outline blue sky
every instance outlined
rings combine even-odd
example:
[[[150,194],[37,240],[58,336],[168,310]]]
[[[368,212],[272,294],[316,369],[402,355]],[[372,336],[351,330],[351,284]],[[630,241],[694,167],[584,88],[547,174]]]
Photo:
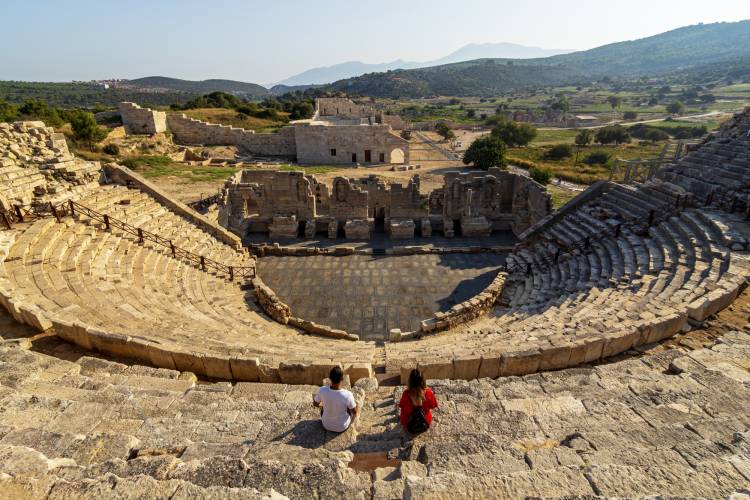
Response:
[[[63,81],[162,75],[190,79],[225,78],[265,84],[275,82],[310,68],[354,60],[375,63],[399,59],[417,61],[437,59],[469,43],[510,42],[542,47],[584,49],[612,42],[644,37],[690,24],[750,19],[750,0],[631,0],[624,2],[585,0],[536,0],[532,2],[497,0],[402,0],[398,1],[288,0],[149,0],[0,0],[0,17],[3,27],[0,55],[0,80]]]

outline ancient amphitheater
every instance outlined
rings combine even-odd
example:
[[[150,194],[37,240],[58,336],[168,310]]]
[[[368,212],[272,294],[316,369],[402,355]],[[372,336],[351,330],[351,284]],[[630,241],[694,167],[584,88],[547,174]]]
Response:
[[[0,495],[5,498],[338,498],[577,497],[746,497],[750,492],[750,339],[746,330],[750,307],[740,300],[750,273],[750,112],[737,114],[703,145],[639,183],[599,182],[552,214],[542,188],[504,172],[447,177],[445,188],[424,196],[412,185],[394,188],[340,181],[330,192],[302,173],[285,174],[286,189],[245,172],[227,183],[221,225],[191,210],[124,166],[88,162],[71,155],[62,136],[38,121],[0,124],[0,300],[3,304],[0,352]],[[341,365],[363,409],[354,426],[340,436],[323,431],[309,398],[333,365]],[[407,372],[419,366],[431,381],[441,405],[433,429],[417,438],[404,435],[397,424],[396,404]],[[344,291],[325,299],[339,314],[327,325],[285,300],[284,294],[320,295],[306,269]],[[336,245],[242,245],[248,231],[311,236],[322,230]],[[333,320],[366,312],[372,296],[408,303],[398,314],[344,328]],[[379,222],[396,241],[405,233],[420,244],[356,245],[343,238],[366,238]],[[483,245],[480,240],[497,227],[511,232],[514,245]],[[437,299],[466,280],[473,294],[448,303]],[[437,282],[433,301],[414,302],[410,285],[427,292]],[[263,210],[296,199],[294,214]],[[251,201],[258,194],[279,196],[278,204]],[[373,292],[354,295],[368,277]],[[287,268],[299,279],[280,280]],[[730,312],[742,320],[721,320]]]

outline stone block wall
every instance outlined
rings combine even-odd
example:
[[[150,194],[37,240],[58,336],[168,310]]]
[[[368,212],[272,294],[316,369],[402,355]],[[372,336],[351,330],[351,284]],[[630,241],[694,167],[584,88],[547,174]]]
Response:
[[[88,189],[98,186],[101,168],[99,162],[89,162],[73,156],[70,152],[63,134],[54,132],[52,128],[39,121],[26,121],[28,122],[0,123],[0,209],[11,210],[14,205],[45,205],[50,202],[57,203],[76,197]]]
[[[293,158],[296,156],[295,131],[296,127],[284,127],[276,133],[261,133],[257,134],[253,131],[226,125],[208,123],[203,121],[188,117],[184,114],[170,114],[167,118],[167,123],[176,141],[183,144],[202,145],[235,145],[255,155]]]
[[[406,186],[399,184],[388,185],[374,176],[356,180],[336,176],[331,188],[301,171],[295,172],[256,170],[245,170],[227,181],[220,219],[231,230],[243,236],[247,232],[265,232],[275,216],[296,216],[298,221],[305,221],[305,231],[313,235],[328,224],[330,237],[335,238],[342,226],[352,220],[369,220],[376,229],[390,220],[412,220],[414,231],[419,226],[421,235],[428,236],[435,230],[442,230],[447,237],[456,235],[451,231],[455,221],[460,221],[462,236],[486,236],[494,230],[511,230],[518,234],[549,214],[551,210],[551,199],[542,186],[523,176],[492,169],[488,172],[446,173],[444,186],[428,194],[421,194],[419,176],[413,176]]]
[[[409,163],[409,143],[394,133],[389,125],[378,124],[374,125],[348,125],[332,126],[319,124],[295,127],[296,150],[298,162],[305,164],[342,164],[371,163],[390,163],[392,153],[398,149],[402,151],[404,156],[403,163]]]
[[[329,116],[333,116],[345,118],[365,118],[374,116],[378,113],[372,106],[362,105],[358,104],[347,98],[320,98],[316,100],[317,109],[319,117]]]
[[[150,135],[166,131],[167,123],[166,112],[154,111],[148,108],[143,108],[136,104],[131,102],[121,102],[118,106],[124,128],[128,134],[148,134]]]

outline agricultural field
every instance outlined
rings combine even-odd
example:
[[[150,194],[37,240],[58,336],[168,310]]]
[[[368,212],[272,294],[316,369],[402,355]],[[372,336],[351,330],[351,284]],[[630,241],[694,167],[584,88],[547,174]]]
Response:
[[[706,86],[671,85],[660,83],[649,84],[637,82],[627,84],[607,85],[599,83],[588,87],[557,87],[485,97],[437,97],[421,99],[383,99],[376,101],[390,113],[398,114],[408,120],[416,122],[446,120],[464,124],[482,125],[487,117],[494,115],[498,109],[508,112],[521,111],[542,111],[549,108],[562,97],[566,98],[569,108],[565,114],[572,116],[581,114],[597,116],[603,123],[614,119],[618,121],[639,121],[664,118],[671,115],[667,110],[668,104],[678,101],[685,103],[681,115],[693,115],[714,112],[731,112],[750,105],[750,84],[737,84],[714,87]],[[614,109],[607,99],[613,96],[619,97],[620,102]],[[624,120],[625,112],[636,114],[636,118]]]

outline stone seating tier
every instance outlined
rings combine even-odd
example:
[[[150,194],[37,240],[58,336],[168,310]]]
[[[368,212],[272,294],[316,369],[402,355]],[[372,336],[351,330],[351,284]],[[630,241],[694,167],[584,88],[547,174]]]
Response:
[[[591,252],[562,257],[554,266],[555,246],[542,241],[527,249],[521,249],[508,257],[510,265],[525,270],[530,263],[533,271],[528,277],[522,272],[511,276],[512,282],[506,285],[507,307],[498,306],[486,316],[449,332],[427,337],[415,343],[390,344],[386,346],[387,371],[400,371],[403,383],[411,367],[419,366],[432,378],[475,378],[485,376],[519,375],[542,370],[557,369],[607,357],[641,344],[654,342],[675,334],[686,326],[688,319],[701,321],[730,304],[750,275],[746,235],[728,234],[725,229],[738,226],[737,216],[711,210],[688,210],[650,229],[649,235],[644,237],[625,229],[621,236],[593,243]]]
[[[631,498],[648,496],[725,497],[746,490],[750,475],[748,362],[750,339],[746,333],[729,332],[713,346],[688,352],[672,350],[608,364],[524,376],[470,381],[429,380],[440,404],[431,431],[407,440],[396,423],[396,404],[403,388],[358,383],[353,389],[362,409],[353,429],[340,435],[324,432],[309,398],[315,386],[197,381],[193,373],[118,363],[89,355],[76,347],[50,339],[34,341],[35,350],[20,349],[26,342],[0,341],[0,490],[6,498],[283,498],[313,498],[617,497]],[[370,467],[354,468],[375,458]]]

